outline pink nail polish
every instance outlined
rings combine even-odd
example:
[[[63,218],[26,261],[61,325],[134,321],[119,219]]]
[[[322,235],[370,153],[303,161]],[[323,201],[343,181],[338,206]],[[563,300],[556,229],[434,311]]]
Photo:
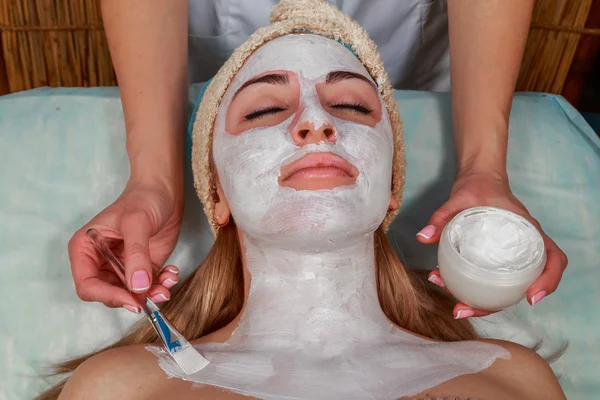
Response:
[[[139,314],[140,311],[138,307],[134,307],[129,305],[123,305],[123,309],[124,308],[133,313],[138,314]]]
[[[166,301],[170,300],[169,299],[168,297],[161,293],[156,295],[151,298],[153,302],[158,303]]]
[[[431,275],[428,279],[430,282],[442,288],[445,288],[445,285],[443,281],[439,276],[435,275]]]
[[[166,278],[162,283],[166,288],[170,288],[174,286],[178,282],[173,280],[170,278]]]
[[[474,312],[472,310],[464,309],[463,309],[458,311],[456,316],[455,319],[461,319],[468,318],[474,316]]]
[[[133,273],[131,279],[131,283],[133,291],[144,291],[150,288],[150,284],[149,277],[147,273],[142,270],[138,270]]]
[[[541,301],[547,294],[547,292],[543,290],[536,293],[536,294],[531,297],[531,305],[533,306]]]
[[[172,273],[177,274],[179,273],[179,270],[175,268],[169,268],[166,270]]]
[[[431,225],[427,225],[426,227],[422,229],[418,234],[417,232],[417,236],[420,236],[426,239],[429,239],[435,235],[436,231],[437,230],[435,226]]]

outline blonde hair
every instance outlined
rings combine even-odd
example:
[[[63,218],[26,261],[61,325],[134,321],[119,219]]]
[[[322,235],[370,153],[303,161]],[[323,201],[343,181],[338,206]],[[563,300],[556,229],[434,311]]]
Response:
[[[225,327],[240,313],[244,300],[244,287],[241,250],[235,224],[232,219],[228,225],[219,230],[214,244],[204,261],[196,271],[182,283],[169,302],[162,307],[163,313],[188,340],[194,340]],[[424,274],[406,269],[402,264],[392,248],[383,230],[379,228],[374,234],[376,279],[380,305],[387,317],[396,325],[415,334],[442,341],[457,341],[477,339],[478,337],[468,320],[455,320],[452,314],[454,303],[451,297],[428,284]],[[96,354],[110,349],[139,344],[160,344],[159,340],[151,325],[143,318],[122,338],[106,348],[56,365],[52,375],[70,374],[85,361]],[[58,398],[66,382],[67,378],[35,398],[39,400],[52,400]]]

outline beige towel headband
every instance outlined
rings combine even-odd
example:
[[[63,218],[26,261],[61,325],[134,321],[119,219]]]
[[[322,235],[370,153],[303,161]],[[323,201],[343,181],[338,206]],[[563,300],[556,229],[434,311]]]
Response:
[[[308,32],[337,40],[350,47],[366,68],[377,85],[386,106],[393,131],[394,141],[393,173],[392,178],[392,193],[401,205],[402,199],[402,191],[405,180],[405,159],[402,124],[390,82],[374,43],[363,28],[348,16],[322,0],[282,0],[271,12],[269,25],[259,29],[249,37],[247,41],[236,49],[231,56],[214,77],[207,87],[195,116],[192,138],[192,167],[195,187],[209,222],[213,222],[216,193],[216,188],[211,167],[212,136],[219,105],[233,78],[253,52],[267,42],[276,38],[287,34]],[[397,212],[390,211],[381,225],[386,231]]]

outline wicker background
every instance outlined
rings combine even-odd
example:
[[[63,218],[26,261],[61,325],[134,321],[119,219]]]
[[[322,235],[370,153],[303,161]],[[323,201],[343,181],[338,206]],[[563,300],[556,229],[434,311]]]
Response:
[[[116,85],[116,80],[109,54],[107,42],[103,31],[99,0],[0,0],[0,29],[2,29],[2,44],[9,91],[14,92],[42,86],[103,86]]]
[[[14,92],[42,86],[104,86],[117,84],[103,30],[100,9],[100,0],[0,0],[0,93]],[[532,26],[517,87],[518,91],[540,91],[554,93],[561,93],[578,44],[583,35],[600,35],[600,29],[585,29],[586,20],[593,0],[537,0],[533,15]]]

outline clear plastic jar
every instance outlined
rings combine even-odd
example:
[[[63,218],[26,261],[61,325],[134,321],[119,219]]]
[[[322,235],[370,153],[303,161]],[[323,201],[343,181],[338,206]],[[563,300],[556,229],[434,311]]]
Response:
[[[438,249],[438,265],[441,276],[447,288],[457,299],[473,308],[490,311],[500,310],[518,303],[525,297],[527,289],[542,273],[546,260],[546,253],[541,234],[528,220],[514,213],[494,207],[474,207],[459,213],[445,227],[442,232]],[[505,256],[502,263],[498,262],[495,268],[495,258],[490,256],[483,267],[464,257],[458,244],[464,231],[471,228],[475,225],[479,227],[486,225],[481,231],[471,231],[470,239],[476,238],[482,244],[479,253],[484,259],[487,255],[500,252],[500,256]],[[527,246],[514,250],[520,254],[514,256],[515,263],[511,264],[512,251],[505,251],[500,247],[491,246],[485,235],[493,235],[497,223],[498,229],[507,230],[511,240],[517,231],[525,238],[519,242],[526,242]],[[466,248],[470,244],[463,241],[462,245]],[[479,243],[474,243],[476,253]]]

